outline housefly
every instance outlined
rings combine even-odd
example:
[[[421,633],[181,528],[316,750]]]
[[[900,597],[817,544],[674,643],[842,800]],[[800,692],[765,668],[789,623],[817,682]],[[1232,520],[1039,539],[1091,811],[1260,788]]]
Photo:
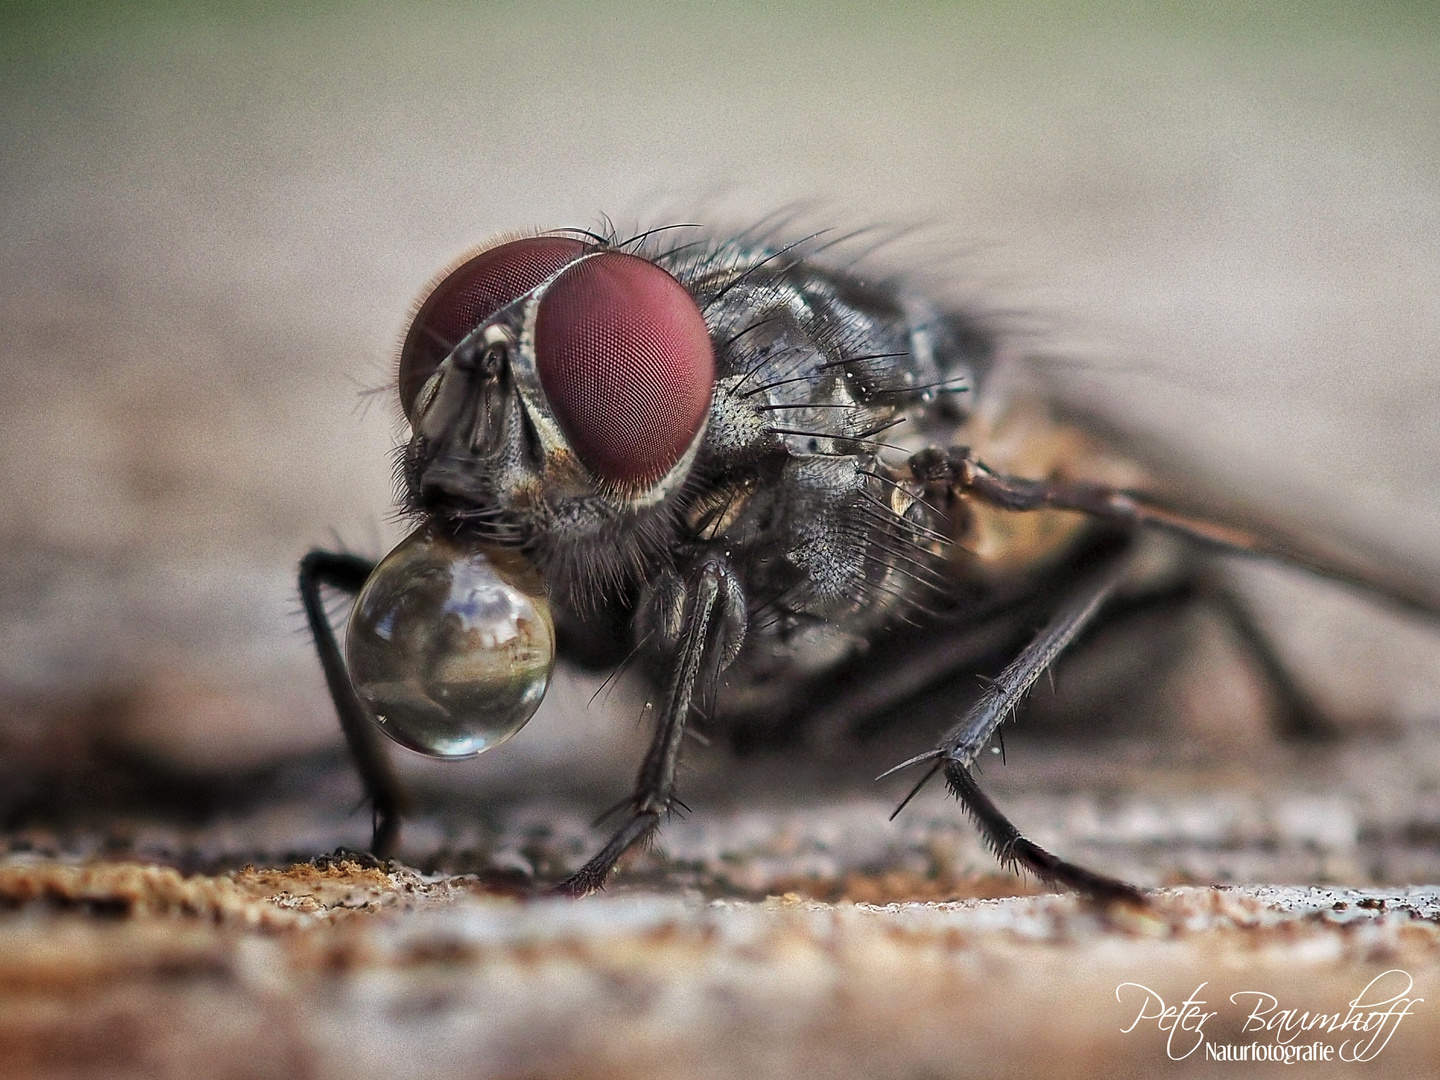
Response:
[[[707,722],[739,734],[795,730],[823,713],[826,732],[852,728],[967,670],[1000,672],[942,739],[903,763],[922,779],[941,776],[1002,863],[1103,900],[1141,902],[1133,886],[1060,859],[1027,839],[975,783],[973,765],[1002,722],[1078,635],[1140,611],[1207,598],[1254,650],[1295,730],[1313,729],[1315,712],[1237,596],[1205,568],[1207,550],[1278,559],[1435,617],[1440,593],[1369,561],[1187,502],[1080,424],[1057,419],[1033,400],[1003,393],[993,337],[972,317],[937,307],[893,282],[827,264],[821,238],[785,245],[754,235],[710,237],[686,227],[625,237],[566,230],[502,239],[453,267],[421,303],[402,346],[396,386],[410,431],[397,465],[402,506],[416,529],[378,565],[350,554],[312,550],[300,564],[300,590],[340,722],[375,812],[375,849],[392,849],[407,804],[379,734],[435,757],[466,758],[504,741],[527,721],[544,695],[556,659],[603,668],[635,658],[651,689],[656,728],[614,837],[557,891],[578,895],[600,888],[623,853],[648,839],[675,805],[682,738],[703,702]],[[356,595],[343,653],[323,606],[322,585]]]

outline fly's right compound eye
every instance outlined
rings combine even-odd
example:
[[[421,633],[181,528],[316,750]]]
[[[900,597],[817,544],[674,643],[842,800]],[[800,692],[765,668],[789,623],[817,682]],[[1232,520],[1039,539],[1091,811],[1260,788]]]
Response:
[[[445,358],[465,336],[504,307],[535,288],[569,263],[585,254],[587,246],[579,240],[558,236],[538,236],[501,244],[475,256],[447,275],[431,292],[415,316],[402,348],[397,385],[406,416],[414,422],[413,405],[420,391]]]
[[[355,601],[346,636],[346,651],[352,686],[382,731],[398,743],[428,756],[451,759],[472,757],[510,738],[532,717],[547,691],[555,660],[555,633],[539,577],[527,560],[514,551],[460,545],[422,529],[401,543],[374,570]]]
[[[642,490],[654,484],[680,461],[702,428],[710,407],[715,381],[715,357],[706,322],[690,292],[666,271],[645,258],[608,250],[585,259],[560,274],[541,297],[535,327],[535,365],[551,409],[574,452],[592,474],[623,490]]]

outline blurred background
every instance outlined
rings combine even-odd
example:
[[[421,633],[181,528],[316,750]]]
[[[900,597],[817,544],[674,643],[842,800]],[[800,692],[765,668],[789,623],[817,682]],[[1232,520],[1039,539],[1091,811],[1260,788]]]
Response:
[[[391,511],[391,451],[404,431],[385,388],[411,307],[431,276],[471,245],[511,228],[697,221],[731,227],[798,203],[808,226],[914,228],[876,257],[950,303],[998,314],[1021,348],[1045,354],[1067,395],[1101,409],[1215,487],[1305,526],[1359,538],[1440,575],[1440,29],[1432,3],[982,4],[419,3],[399,4],[11,3],[0,9],[0,765],[21,802],[67,790],[94,795],[95,762],[126,760],[207,785],[291,756],[334,753],[339,741],[294,592],[295,563],[314,544],[380,556],[402,533]],[[1385,718],[1423,735],[1438,717],[1435,634],[1277,575],[1260,575],[1268,613],[1344,715]],[[593,774],[623,792],[637,740],[634,721],[588,704],[594,686],[565,681],[533,724],[502,751],[444,774],[464,781],[566,786]]]

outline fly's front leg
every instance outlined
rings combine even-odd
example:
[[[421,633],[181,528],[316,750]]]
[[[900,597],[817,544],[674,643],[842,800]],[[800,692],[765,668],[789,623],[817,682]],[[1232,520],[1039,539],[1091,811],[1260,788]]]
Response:
[[[745,631],[745,596],[731,570],[720,559],[706,559],[684,583],[674,578],[654,589],[656,629],[673,657],[654,736],[640,769],[633,794],[627,804],[628,817],[602,850],[554,890],[564,895],[581,896],[602,888],[611,870],[627,851],[649,838],[675,803],[676,776],[684,732],[701,674],[710,658],[717,673],[728,665],[738,653]]]
[[[391,853],[397,841],[402,814],[408,809],[409,801],[382,744],[382,738],[365,711],[353,687],[333,629],[323,603],[321,586],[328,586],[355,597],[375,567],[375,563],[350,554],[313,550],[302,559],[299,572],[299,592],[346,742],[374,811],[372,850],[381,857]]]

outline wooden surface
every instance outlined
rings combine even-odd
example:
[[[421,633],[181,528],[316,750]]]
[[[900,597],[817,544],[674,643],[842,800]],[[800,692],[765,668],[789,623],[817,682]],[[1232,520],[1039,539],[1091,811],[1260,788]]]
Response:
[[[364,839],[365,815],[350,813],[354,784],[343,768],[315,766],[250,806],[203,821],[133,810],[15,831],[0,871],[0,1076],[471,1077],[1036,1076],[1063,1060],[1070,1077],[1214,1074],[1204,1049],[1176,1063],[1156,1022],[1133,1024],[1144,986],[1171,1005],[1206,983],[1214,1045],[1280,1041],[1273,1033],[1243,1036],[1248,990],[1273,994],[1283,1007],[1341,1013],[1378,974],[1403,970],[1420,1002],[1363,1070],[1366,1076],[1422,1076],[1440,1067],[1440,889],[1404,883],[1440,880],[1440,747],[1405,740],[1301,752],[1271,745],[1223,768],[1202,752],[1167,761],[1119,745],[1059,747],[1017,739],[1007,767],[987,769],[990,790],[1042,842],[1155,888],[1150,910],[1099,911],[1000,873],[948,797],[928,791],[892,824],[893,801],[796,760],[698,760],[689,816],[668,823],[659,846],[628,861],[607,893],[576,902],[543,897],[543,885],[576,867],[601,838],[583,801],[533,793],[477,807],[442,789],[426,789],[399,861],[383,865],[356,853],[303,857]],[[1263,1075],[1358,1076],[1356,1063],[1244,1066]],[[1313,885],[1174,885],[1183,880],[1320,882]],[[1346,1032],[1303,1039],[1342,1045]]]
[[[1177,1064],[1166,1058],[1166,1036],[1153,1024],[1125,1032],[1139,1008],[1127,983],[1139,983],[1174,1004],[1208,982],[1212,1039],[1236,1043],[1247,1009],[1224,1005],[1230,992],[1260,989],[1295,1007],[1341,1012],[1377,974],[1402,969],[1418,975],[1413,996],[1435,995],[1440,894],[1314,889],[1167,890],[1144,917],[1105,918],[1061,897],[928,904],[822,904],[791,895],[758,902],[626,894],[575,904],[499,900],[463,880],[437,884],[398,867],[387,873],[350,863],[197,879],[121,864],[77,868],[10,860],[0,870],[0,889],[8,900],[34,890],[55,910],[39,927],[9,922],[0,932],[2,1075],[387,1077],[636,1076],[1028,1076],[1053,1073],[1058,1060],[1071,1077],[1214,1073],[1203,1051]],[[1435,1070],[1440,1017],[1426,1001],[1365,1067],[1366,1076],[1419,1076]],[[1356,1066],[1300,1067],[1290,1073],[1348,1076]]]
[[[1154,1021],[1123,1031],[1139,1009],[1138,983],[1173,1004],[1207,983],[1213,1043],[1239,1043],[1247,1009],[1227,1001],[1231,993],[1260,990],[1295,1008],[1336,1012],[1383,971],[1407,971],[1422,1002],[1366,1067],[1364,1076],[1423,1076],[1440,1067],[1440,890],[1371,883],[1371,871],[1434,881],[1436,821],[1420,813],[1394,819],[1342,789],[1304,795],[1269,784],[1183,792],[1175,777],[1151,776],[1169,795],[1055,795],[1026,785],[1086,771],[1070,761],[995,787],[1037,835],[1075,856],[1148,880],[1205,872],[1248,878],[1337,881],[1325,886],[1168,887],[1152,892],[1151,910],[1094,911],[1071,896],[1042,895],[996,871],[952,806],[928,796],[894,827],[878,798],[747,799],[742,809],[704,797],[694,817],[670,825],[661,848],[629,862],[608,894],[575,902],[533,895],[534,879],[572,868],[598,834],[562,803],[524,802],[482,827],[437,813],[413,824],[405,857],[429,870],[347,854],[292,864],[263,850],[352,838],[362,824],[319,799],[280,801],[202,826],[122,817],[102,837],[83,826],[24,830],[0,865],[0,1076],[471,1077],[1036,1076],[1063,1060],[1069,1077],[1214,1074],[1201,1052],[1175,1064]],[[1259,1066],[1258,1074],[1346,1076],[1358,1065]]]

